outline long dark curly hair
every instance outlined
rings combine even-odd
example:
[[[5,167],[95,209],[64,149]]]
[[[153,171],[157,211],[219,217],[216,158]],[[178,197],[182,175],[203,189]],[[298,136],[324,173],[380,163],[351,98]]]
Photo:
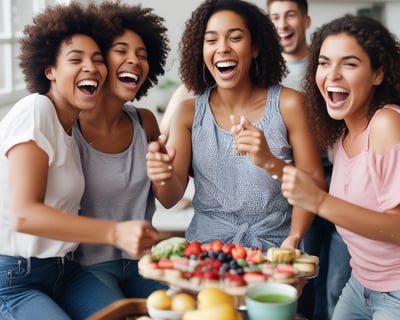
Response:
[[[346,128],[344,120],[336,120],[331,118],[328,113],[325,102],[317,86],[315,77],[318,66],[319,55],[322,44],[328,36],[344,33],[355,38],[357,42],[363,49],[369,57],[372,70],[376,70],[381,67],[383,68],[384,76],[383,82],[375,88],[374,94],[371,105],[368,106],[368,116],[370,120],[374,113],[388,103],[400,104],[400,44],[395,35],[391,33],[381,24],[372,18],[361,16],[346,15],[323,25],[314,32],[311,38],[311,44],[309,48],[309,62],[305,82],[305,92],[306,106],[311,126],[320,147],[323,149],[330,146],[345,132]]]
[[[137,100],[146,95],[149,89],[158,83],[158,76],[165,74],[164,68],[170,48],[167,33],[167,29],[164,25],[165,19],[158,15],[154,14],[152,8],[144,8],[140,5],[133,5],[123,4],[118,1],[106,1],[97,5],[92,3],[88,6],[88,10],[97,12],[98,16],[109,22],[110,22],[109,31],[112,39],[124,33],[126,29],[131,30],[139,35],[143,41],[146,47],[149,66],[149,73],[147,78],[137,93],[135,99]]]
[[[205,0],[197,9],[193,11],[190,19],[186,21],[185,27],[179,47],[180,53],[180,66],[179,70],[182,81],[188,89],[197,94],[201,94],[209,87],[215,85],[215,81],[208,69],[204,66],[203,53],[204,34],[208,20],[215,13],[224,10],[232,11],[242,17],[251,35],[252,45],[259,49],[259,55],[256,60],[257,65],[253,62],[250,74],[252,80],[255,85],[262,87],[268,87],[274,84],[280,83],[282,78],[287,73],[285,61],[282,56],[282,49],[274,25],[264,11],[255,5],[246,1],[238,0]]]
[[[55,66],[60,47],[63,41],[70,39],[73,35],[80,34],[86,35],[92,38],[96,41],[104,55],[106,50],[111,44],[111,39],[107,32],[107,22],[91,13],[87,12],[83,6],[77,2],[73,2],[68,5],[58,5],[46,8],[43,12],[36,15],[33,20],[32,24],[25,26],[23,31],[24,36],[20,41],[20,46],[19,65],[23,73],[28,91],[43,94],[47,93],[50,86],[50,82],[45,75],[45,69],[50,66]]]

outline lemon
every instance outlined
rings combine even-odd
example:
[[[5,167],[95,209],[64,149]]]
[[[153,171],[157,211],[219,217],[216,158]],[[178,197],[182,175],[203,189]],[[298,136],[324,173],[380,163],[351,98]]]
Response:
[[[147,299],[147,306],[155,309],[164,310],[170,310],[171,308],[172,303],[172,299],[167,293],[165,290],[156,290],[149,295]]]
[[[199,292],[197,296],[198,308],[201,309],[216,305],[222,303],[229,303],[233,306],[235,305],[234,298],[229,294],[224,291],[223,290],[216,287],[208,287],[203,289]]]
[[[207,308],[188,311],[185,312],[182,320],[236,320],[240,319],[239,314],[231,303],[225,303],[221,303],[207,307]]]
[[[179,293],[174,296],[173,295],[171,309],[175,311],[185,311],[193,309],[195,309],[196,305],[196,302],[194,298],[190,295],[186,293]]]

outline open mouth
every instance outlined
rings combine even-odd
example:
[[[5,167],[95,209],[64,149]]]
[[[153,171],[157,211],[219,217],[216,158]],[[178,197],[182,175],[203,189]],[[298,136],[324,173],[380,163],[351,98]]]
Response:
[[[349,96],[349,92],[346,90],[342,88],[338,87],[327,87],[327,90],[329,98],[333,103],[344,101]]]
[[[137,84],[139,80],[139,77],[135,74],[127,72],[123,72],[118,75],[118,79],[122,82],[127,83],[133,83]]]
[[[281,41],[285,41],[285,42],[289,41],[293,38],[294,34],[293,32],[291,33],[283,33],[279,34],[279,36],[281,40]]]
[[[78,87],[82,92],[86,94],[93,95],[96,91],[98,86],[98,82],[93,80],[83,80],[78,83]]]
[[[228,73],[235,69],[237,65],[237,63],[233,61],[228,61],[224,62],[220,62],[216,64],[217,69],[223,74]]]

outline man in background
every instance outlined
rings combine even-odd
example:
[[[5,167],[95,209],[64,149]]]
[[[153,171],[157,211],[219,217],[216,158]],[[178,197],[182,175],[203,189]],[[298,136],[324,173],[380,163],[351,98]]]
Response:
[[[315,320],[322,320],[331,319],[334,308],[344,286],[350,276],[351,270],[349,263],[350,257],[346,246],[333,224],[317,215],[303,239],[303,250],[310,254],[320,256],[319,275],[307,283],[299,300],[298,312],[308,318]],[[288,69],[288,74],[282,81],[282,85],[301,91],[308,61],[308,48],[306,36],[306,30],[311,26],[311,19],[308,13],[308,5],[307,0],[267,0],[267,11],[278,33]],[[323,164],[328,187],[330,181],[332,166],[326,151],[321,151],[321,159]]]

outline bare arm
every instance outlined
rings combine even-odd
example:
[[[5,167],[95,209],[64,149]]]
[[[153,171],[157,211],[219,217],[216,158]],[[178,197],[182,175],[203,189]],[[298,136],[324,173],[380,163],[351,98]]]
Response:
[[[189,179],[189,170],[191,163],[191,130],[194,113],[194,98],[183,101],[171,119],[171,125],[168,140],[166,146],[159,142],[155,142],[149,145],[149,151],[146,157],[147,161],[147,168],[148,174],[153,183],[153,189],[158,199],[164,207],[169,208],[176,204],[183,196]]]
[[[183,101],[187,99],[193,98],[193,96],[186,88],[182,83],[174,92],[170,99],[166,108],[163,116],[160,123],[160,127],[161,133],[167,137],[169,136],[170,125],[172,120],[173,114],[174,114],[176,110]]]
[[[326,182],[320,157],[320,152],[309,127],[304,110],[304,106],[303,95],[293,90],[289,89],[283,88],[281,94],[281,111],[288,130],[288,140],[293,149],[294,163],[295,167],[300,169],[310,174],[311,176],[321,188],[326,189]],[[292,212],[292,223],[288,239],[283,244],[284,246],[290,244],[296,247],[308,229],[312,222],[314,217],[314,213],[303,209],[302,207],[294,206]]]
[[[400,206],[399,204],[392,208],[383,212],[367,209],[330,195],[319,187],[308,174],[291,166],[286,166],[284,170],[282,189],[284,195],[292,205],[301,206],[309,211],[313,212],[339,226],[365,237],[375,240],[392,243],[400,245]],[[391,110],[384,110],[379,115],[371,126],[370,137],[370,148],[372,152],[383,154],[389,151],[393,148],[397,148],[400,143],[400,115]]]
[[[44,204],[47,184],[48,168],[48,155],[33,142],[19,144],[10,149],[8,153],[11,207],[12,221],[16,231],[63,241],[108,244],[114,245],[128,252],[133,256],[138,256],[146,249],[151,247],[154,241],[158,240],[158,233],[146,223],[132,221],[116,223],[116,222],[84,217],[61,211],[57,209]],[[142,237],[137,237],[137,233],[142,234],[147,233]]]
[[[157,120],[155,116],[151,110],[144,108],[138,108],[138,113],[139,111],[142,120],[142,124],[147,136],[149,142],[150,141],[157,141],[157,140],[160,135],[160,131]]]

